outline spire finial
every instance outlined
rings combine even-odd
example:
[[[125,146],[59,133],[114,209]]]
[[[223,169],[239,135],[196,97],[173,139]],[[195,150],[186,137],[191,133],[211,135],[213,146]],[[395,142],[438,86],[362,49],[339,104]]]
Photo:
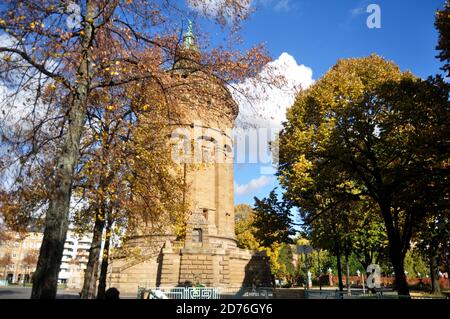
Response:
[[[188,21],[188,28],[186,33],[185,34],[183,39],[185,48],[189,49],[193,49],[194,47],[194,43],[195,37],[193,31],[193,24],[191,20],[189,18]]]

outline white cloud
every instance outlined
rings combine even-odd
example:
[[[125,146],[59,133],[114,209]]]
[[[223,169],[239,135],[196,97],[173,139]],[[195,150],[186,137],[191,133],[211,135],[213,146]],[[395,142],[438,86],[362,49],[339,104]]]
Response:
[[[238,13],[248,14],[252,5],[253,0],[236,0],[235,4],[230,4],[229,0],[211,0],[207,1],[199,0],[187,0],[188,4],[190,8],[204,15],[215,18],[222,17],[228,20],[232,20],[236,17]]]
[[[250,194],[263,187],[264,187],[273,181],[273,177],[264,176],[262,176],[256,179],[253,179],[246,184],[242,184],[242,185],[235,183],[234,190],[235,188],[235,194],[239,196],[246,195]]]
[[[356,8],[354,8],[350,10],[350,13],[351,17],[356,17],[364,13],[364,8],[360,7]]]
[[[366,8],[368,4],[368,0],[363,0],[359,2],[358,5],[350,10],[350,15],[352,19],[357,17],[365,13],[366,12]]]
[[[199,0],[188,0],[188,4],[191,9],[205,15],[212,17],[216,17],[222,15],[228,19],[232,19],[237,12],[231,5],[227,3],[229,0],[211,0],[207,1]],[[295,6],[291,0],[239,0],[238,3],[242,9],[246,14],[250,13],[252,7],[254,8],[259,6],[265,8],[271,7],[274,11],[283,12],[287,12],[293,10]]]
[[[292,5],[291,0],[280,0],[275,4],[274,9],[276,11],[283,11],[287,12],[292,10]]]
[[[285,81],[283,87],[276,87],[266,83],[256,82],[250,79],[237,85],[237,90],[231,89],[233,95],[239,106],[239,115],[237,119],[237,127],[262,127],[279,128],[282,122],[286,120],[286,112],[289,107],[293,105],[296,96],[300,89],[305,89],[315,82],[312,77],[313,73],[312,69],[302,64],[298,64],[294,58],[288,53],[282,53],[279,58],[269,63],[262,72],[262,77],[268,77],[269,73],[274,76],[283,76]],[[250,99],[239,94],[238,91],[242,91],[251,94]]]
[[[294,58],[288,53],[282,53],[279,58],[269,63],[260,74],[261,78],[283,77],[283,86],[276,86],[253,79],[249,79],[229,89],[239,106],[239,113],[234,131],[235,141],[235,148],[236,160],[240,163],[247,162],[261,164],[260,175],[272,175],[278,158],[277,148],[270,150],[269,146],[270,142],[276,140],[277,135],[282,126],[282,122],[286,121],[286,111],[294,102],[299,90],[308,88],[314,82],[311,68],[298,64]]]

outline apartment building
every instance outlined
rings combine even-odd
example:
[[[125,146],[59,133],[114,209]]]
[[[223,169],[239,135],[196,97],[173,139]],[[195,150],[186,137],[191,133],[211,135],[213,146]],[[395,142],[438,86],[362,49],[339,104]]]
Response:
[[[0,242],[0,279],[5,280],[13,284],[22,284],[31,283],[32,276],[35,270],[43,236],[43,232],[29,232],[26,234],[21,234],[14,232],[8,232],[6,238]],[[68,231],[66,242],[65,241],[63,256],[58,279],[59,284],[65,284],[71,288],[77,289],[81,288],[83,282],[84,272],[86,268],[92,236],[89,235],[81,237],[72,231]]]
[[[6,239],[0,242],[0,272],[2,279],[6,280],[11,283],[27,283],[31,282],[31,276],[34,273],[43,236],[42,232],[30,232],[26,235],[22,235],[14,232],[7,232]]]

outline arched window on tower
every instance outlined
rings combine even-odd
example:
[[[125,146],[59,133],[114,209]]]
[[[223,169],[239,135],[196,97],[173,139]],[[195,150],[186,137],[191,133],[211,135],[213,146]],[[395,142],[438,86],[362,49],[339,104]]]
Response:
[[[205,163],[211,163],[215,162],[216,158],[217,145],[218,143],[213,137],[207,136],[202,136],[197,139],[197,144],[200,148],[200,152],[201,158],[200,162]]]
[[[198,228],[194,228],[192,234],[192,239],[193,243],[202,243],[203,239],[202,233],[202,229]]]

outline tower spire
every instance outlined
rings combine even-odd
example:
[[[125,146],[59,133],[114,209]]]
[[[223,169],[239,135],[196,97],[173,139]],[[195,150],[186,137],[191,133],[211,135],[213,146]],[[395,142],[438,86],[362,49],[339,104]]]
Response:
[[[193,31],[193,25],[192,21],[188,19],[188,27],[187,31],[184,35],[183,37],[184,47],[187,49],[195,49],[195,37]]]

